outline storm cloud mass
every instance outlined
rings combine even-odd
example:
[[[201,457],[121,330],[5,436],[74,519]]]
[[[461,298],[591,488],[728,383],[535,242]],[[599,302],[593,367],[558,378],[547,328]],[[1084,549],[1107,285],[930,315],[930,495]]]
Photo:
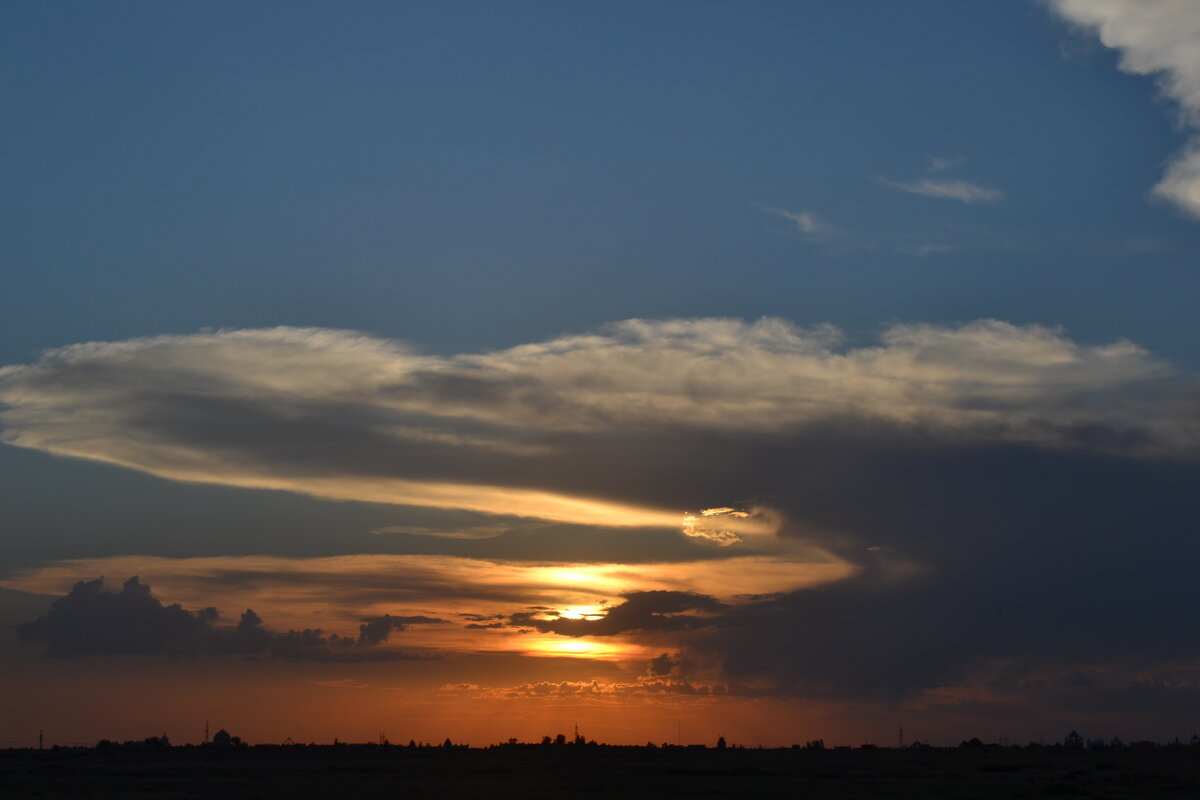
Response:
[[[211,650],[266,652],[282,658],[366,658],[389,634],[456,614],[469,621],[453,628],[483,635],[624,638],[657,652],[676,650],[720,684],[802,696],[899,702],[942,687],[982,683],[997,691],[1054,693],[1061,674],[1089,674],[1108,692],[1149,680],[1167,693],[1196,672],[1200,651],[1189,612],[1200,600],[1193,572],[1199,477],[1194,380],[1129,342],[1080,345],[1056,329],[983,321],[958,327],[892,326],[871,346],[848,346],[832,327],[802,329],[778,319],[621,322],[602,331],[482,354],[431,358],[401,344],[343,331],[288,329],[222,332],[72,346],[0,373],[6,441],[19,446],[122,464],[174,479],[281,488],[334,498],[461,508],[603,526],[679,527],[692,508],[683,532],[726,545],[679,571],[690,584],[665,583],[669,570],[629,572],[631,582],[598,584],[599,606],[577,615],[551,605],[520,611],[522,580],[537,591],[526,600],[571,602],[566,579],[539,585],[538,567],[469,566],[470,560],[401,557],[379,574],[406,577],[408,588],[381,579],[371,602],[404,595],[441,615],[362,616],[361,630],[331,637],[310,630],[270,633],[246,617]],[[113,596],[81,583],[48,616],[21,629],[59,655],[185,649],[213,631],[210,618],[152,602],[139,584]],[[74,635],[72,610],[120,604],[91,640]],[[754,565],[736,585],[719,571],[732,557]],[[800,579],[801,571],[824,562],[838,569],[824,578]],[[233,560],[222,579],[228,585],[241,580]],[[348,576],[346,598],[369,584]],[[338,565],[320,585],[335,587]]]

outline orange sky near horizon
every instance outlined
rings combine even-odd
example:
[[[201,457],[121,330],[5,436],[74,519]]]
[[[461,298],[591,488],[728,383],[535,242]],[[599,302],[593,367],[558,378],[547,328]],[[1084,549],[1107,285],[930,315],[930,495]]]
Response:
[[[611,664],[590,659],[489,656],[435,662],[345,665],[251,661],[230,657],[189,658],[118,656],[80,660],[44,659],[29,652],[8,653],[2,663],[10,680],[21,681],[22,691],[9,697],[0,729],[2,746],[34,746],[40,729],[49,744],[93,744],[101,738],[122,741],[166,733],[174,744],[200,743],[206,721],[212,734],[221,727],[251,743],[314,742],[371,742],[384,733],[392,743],[453,741],[480,747],[514,738],[531,743],[561,732],[572,737],[575,724],[587,738],[612,744],[689,743],[714,744],[718,735],[744,746],[788,746],[821,737],[828,744],[894,743],[896,725],[904,724],[909,737],[955,745],[955,719],[922,727],[920,711],[772,696],[698,695],[636,692],[639,677]],[[481,688],[464,681],[487,674],[512,684]],[[537,696],[539,682],[558,684],[554,690]],[[1038,720],[1025,724],[1036,739]]]

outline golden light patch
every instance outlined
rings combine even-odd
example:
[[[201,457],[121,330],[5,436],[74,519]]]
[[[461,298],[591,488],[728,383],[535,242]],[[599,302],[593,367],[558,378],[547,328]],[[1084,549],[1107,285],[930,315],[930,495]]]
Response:
[[[530,637],[528,654],[533,655],[562,657],[567,656],[608,659],[616,659],[644,655],[644,648],[622,642],[604,640],[602,641],[589,637],[571,638],[552,636]]]
[[[557,612],[560,618],[580,620],[591,620],[603,618],[607,612],[606,605],[595,605],[571,606]]]

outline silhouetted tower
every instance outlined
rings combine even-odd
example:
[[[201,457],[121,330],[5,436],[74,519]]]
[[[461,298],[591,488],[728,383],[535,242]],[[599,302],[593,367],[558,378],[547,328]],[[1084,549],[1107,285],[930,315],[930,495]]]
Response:
[[[904,748],[904,737],[903,726],[899,726],[898,739],[899,748],[902,749]]]
[[[209,733],[209,721],[210,720],[206,719],[205,726],[205,730],[203,742],[207,744],[210,740]]]
[[[43,731],[39,729],[39,739],[38,748],[39,750],[43,749]]]

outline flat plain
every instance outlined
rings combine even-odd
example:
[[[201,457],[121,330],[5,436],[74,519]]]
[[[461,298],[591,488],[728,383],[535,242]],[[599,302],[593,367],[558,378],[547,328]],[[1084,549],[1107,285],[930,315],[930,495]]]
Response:
[[[561,798],[565,797],[860,798],[1195,798],[1200,797],[1200,752],[1191,748],[1161,748],[1145,751],[1070,752],[1059,749],[974,748],[899,750],[654,749],[598,746],[462,748],[417,748],[345,745],[314,747],[259,747],[226,751],[190,747],[155,750],[13,750],[0,752],[0,796],[7,798],[416,797]]]

